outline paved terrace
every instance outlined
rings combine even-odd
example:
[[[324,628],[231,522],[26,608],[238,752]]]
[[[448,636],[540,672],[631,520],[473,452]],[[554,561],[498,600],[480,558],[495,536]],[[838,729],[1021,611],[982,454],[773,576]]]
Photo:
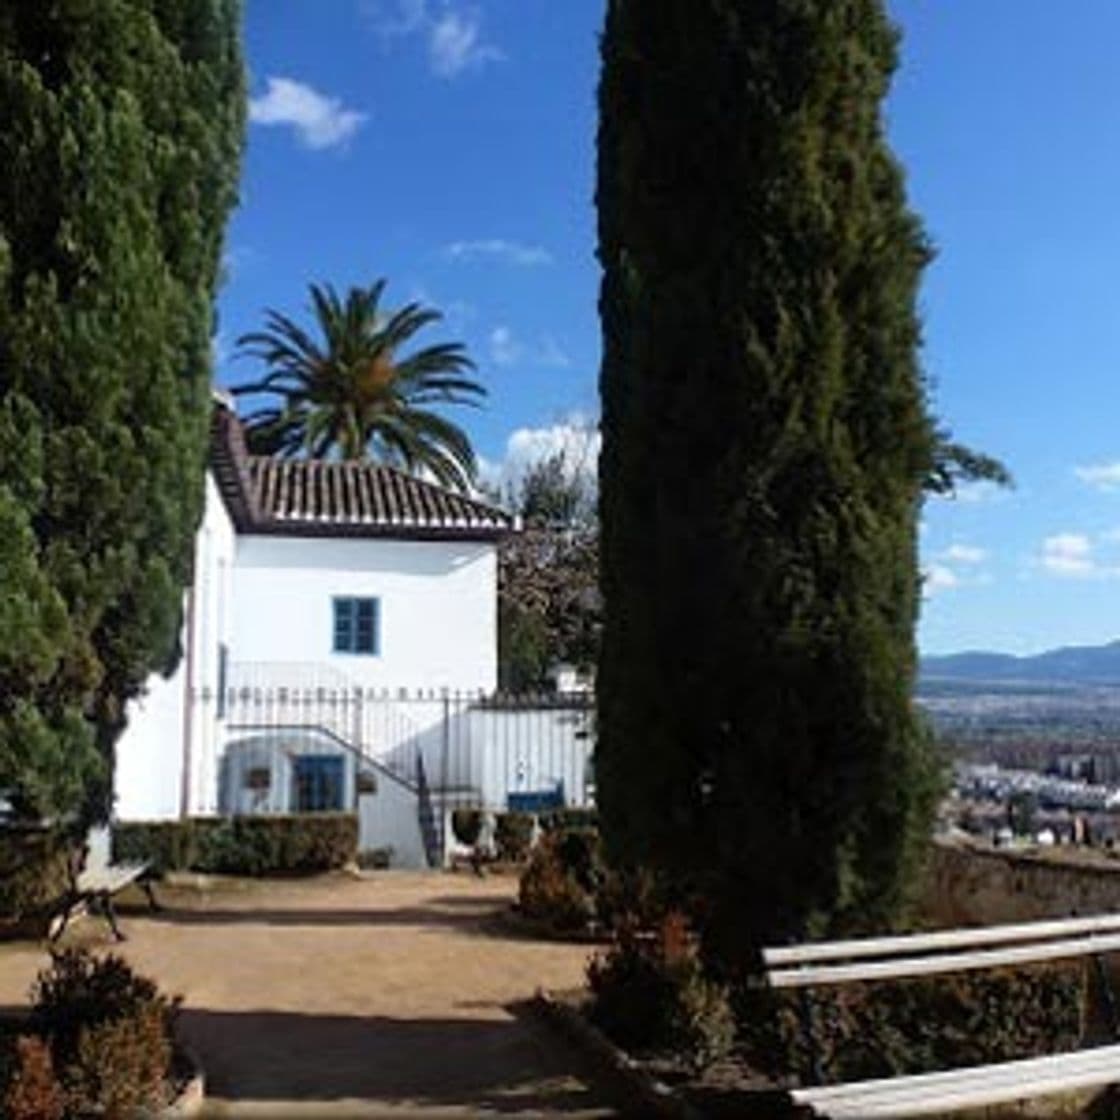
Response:
[[[514,879],[388,872],[360,880],[330,876],[307,881],[231,882],[207,891],[156,888],[166,913],[127,912],[122,925],[130,939],[120,950],[142,972],[184,998],[181,1032],[208,1072],[209,1116],[614,1116],[574,1053],[518,1006],[540,986],[569,989],[582,983],[586,948],[520,939],[494,917],[514,896]],[[46,954],[40,945],[0,945],[0,1006],[22,1005]],[[87,919],[75,925],[74,940],[110,944],[103,923]]]

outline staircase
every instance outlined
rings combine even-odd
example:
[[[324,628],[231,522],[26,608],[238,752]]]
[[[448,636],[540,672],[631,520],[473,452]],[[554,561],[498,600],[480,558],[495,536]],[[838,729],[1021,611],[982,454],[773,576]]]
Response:
[[[443,862],[444,840],[443,833],[444,829],[443,812],[436,816],[427,779],[422,754],[417,754],[416,785],[418,793],[418,810],[420,826],[429,866],[433,868],[440,868]]]

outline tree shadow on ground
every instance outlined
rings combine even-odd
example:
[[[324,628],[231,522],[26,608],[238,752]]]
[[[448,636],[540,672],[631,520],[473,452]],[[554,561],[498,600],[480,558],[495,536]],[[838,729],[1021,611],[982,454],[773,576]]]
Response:
[[[454,932],[469,937],[482,937],[513,941],[539,941],[541,936],[518,921],[507,900],[485,894],[440,896],[414,906],[345,908],[294,906],[255,906],[250,903],[230,904],[221,896],[202,899],[161,896],[161,907],[153,912],[144,901],[130,900],[118,905],[118,913],[131,919],[185,926],[211,926],[262,925],[280,927],[302,926],[391,928],[412,927]]]
[[[236,1012],[186,1008],[180,1015],[180,1034],[206,1071],[208,1095],[228,1101],[331,1103],[373,1101],[392,1108],[465,1107],[476,1113],[622,1116],[578,1054],[539,1024],[525,1008],[511,1008],[511,1019],[416,1019],[304,1014],[263,1010]]]
[[[503,915],[509,904],[489,898],[475,901],[474,906],[449,907],[436,900],[429,905],[388,908],[240,907],[164,904],[156,912],[137,905],[121,906],[120,913],[134,920],[188,926],[229,926],[244,925],[394,928],[413,927],[454,931],[465,936],[481,936],[517,940],[524,935]]]

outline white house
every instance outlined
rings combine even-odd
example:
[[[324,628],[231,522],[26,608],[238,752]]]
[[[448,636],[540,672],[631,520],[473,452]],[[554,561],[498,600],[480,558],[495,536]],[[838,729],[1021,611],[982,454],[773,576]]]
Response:
[[[118,745],[115,785],[117,819],[155,819],[212,813],[358,808],[363,815],[363,844],[417,853],[423,832],[424,796],[438,788],[441,800],[434,813],[483,794],[461,747],[478,721],[476,698],[492,696],[497,684],[497,543],[515,527],[506,512],[379,464],[276,460],[248,455],[241,426],[230,405],[219,399],[214,408],[204,517],[197,536],[193,584],[186,593],[182,662],[172,678],[152,678],[146,695],[131,706],[128,727]],[[561,735],[571,748],[578,741],[579,765],[568,758],[550,763],[540,745],[504,766],[512,776],[498,796],[520,781],[525,794],[550,781],[569,798],[585,798],[586,731],[568,720]],[[487,764],[494,772],[496,745]]]

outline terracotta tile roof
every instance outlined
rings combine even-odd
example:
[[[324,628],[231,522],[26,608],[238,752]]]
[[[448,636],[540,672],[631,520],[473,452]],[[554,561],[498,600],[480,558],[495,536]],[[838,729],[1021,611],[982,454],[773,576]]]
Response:
[[[382,464],[312,460],[285,460],[248,455],[240,421],[220,400],[215,406],[212,422],[211,467],[235,526],[242,532],[311,536],[365,536],[431,539],[494,539],[514,529],[514,519],[504,511]]]

